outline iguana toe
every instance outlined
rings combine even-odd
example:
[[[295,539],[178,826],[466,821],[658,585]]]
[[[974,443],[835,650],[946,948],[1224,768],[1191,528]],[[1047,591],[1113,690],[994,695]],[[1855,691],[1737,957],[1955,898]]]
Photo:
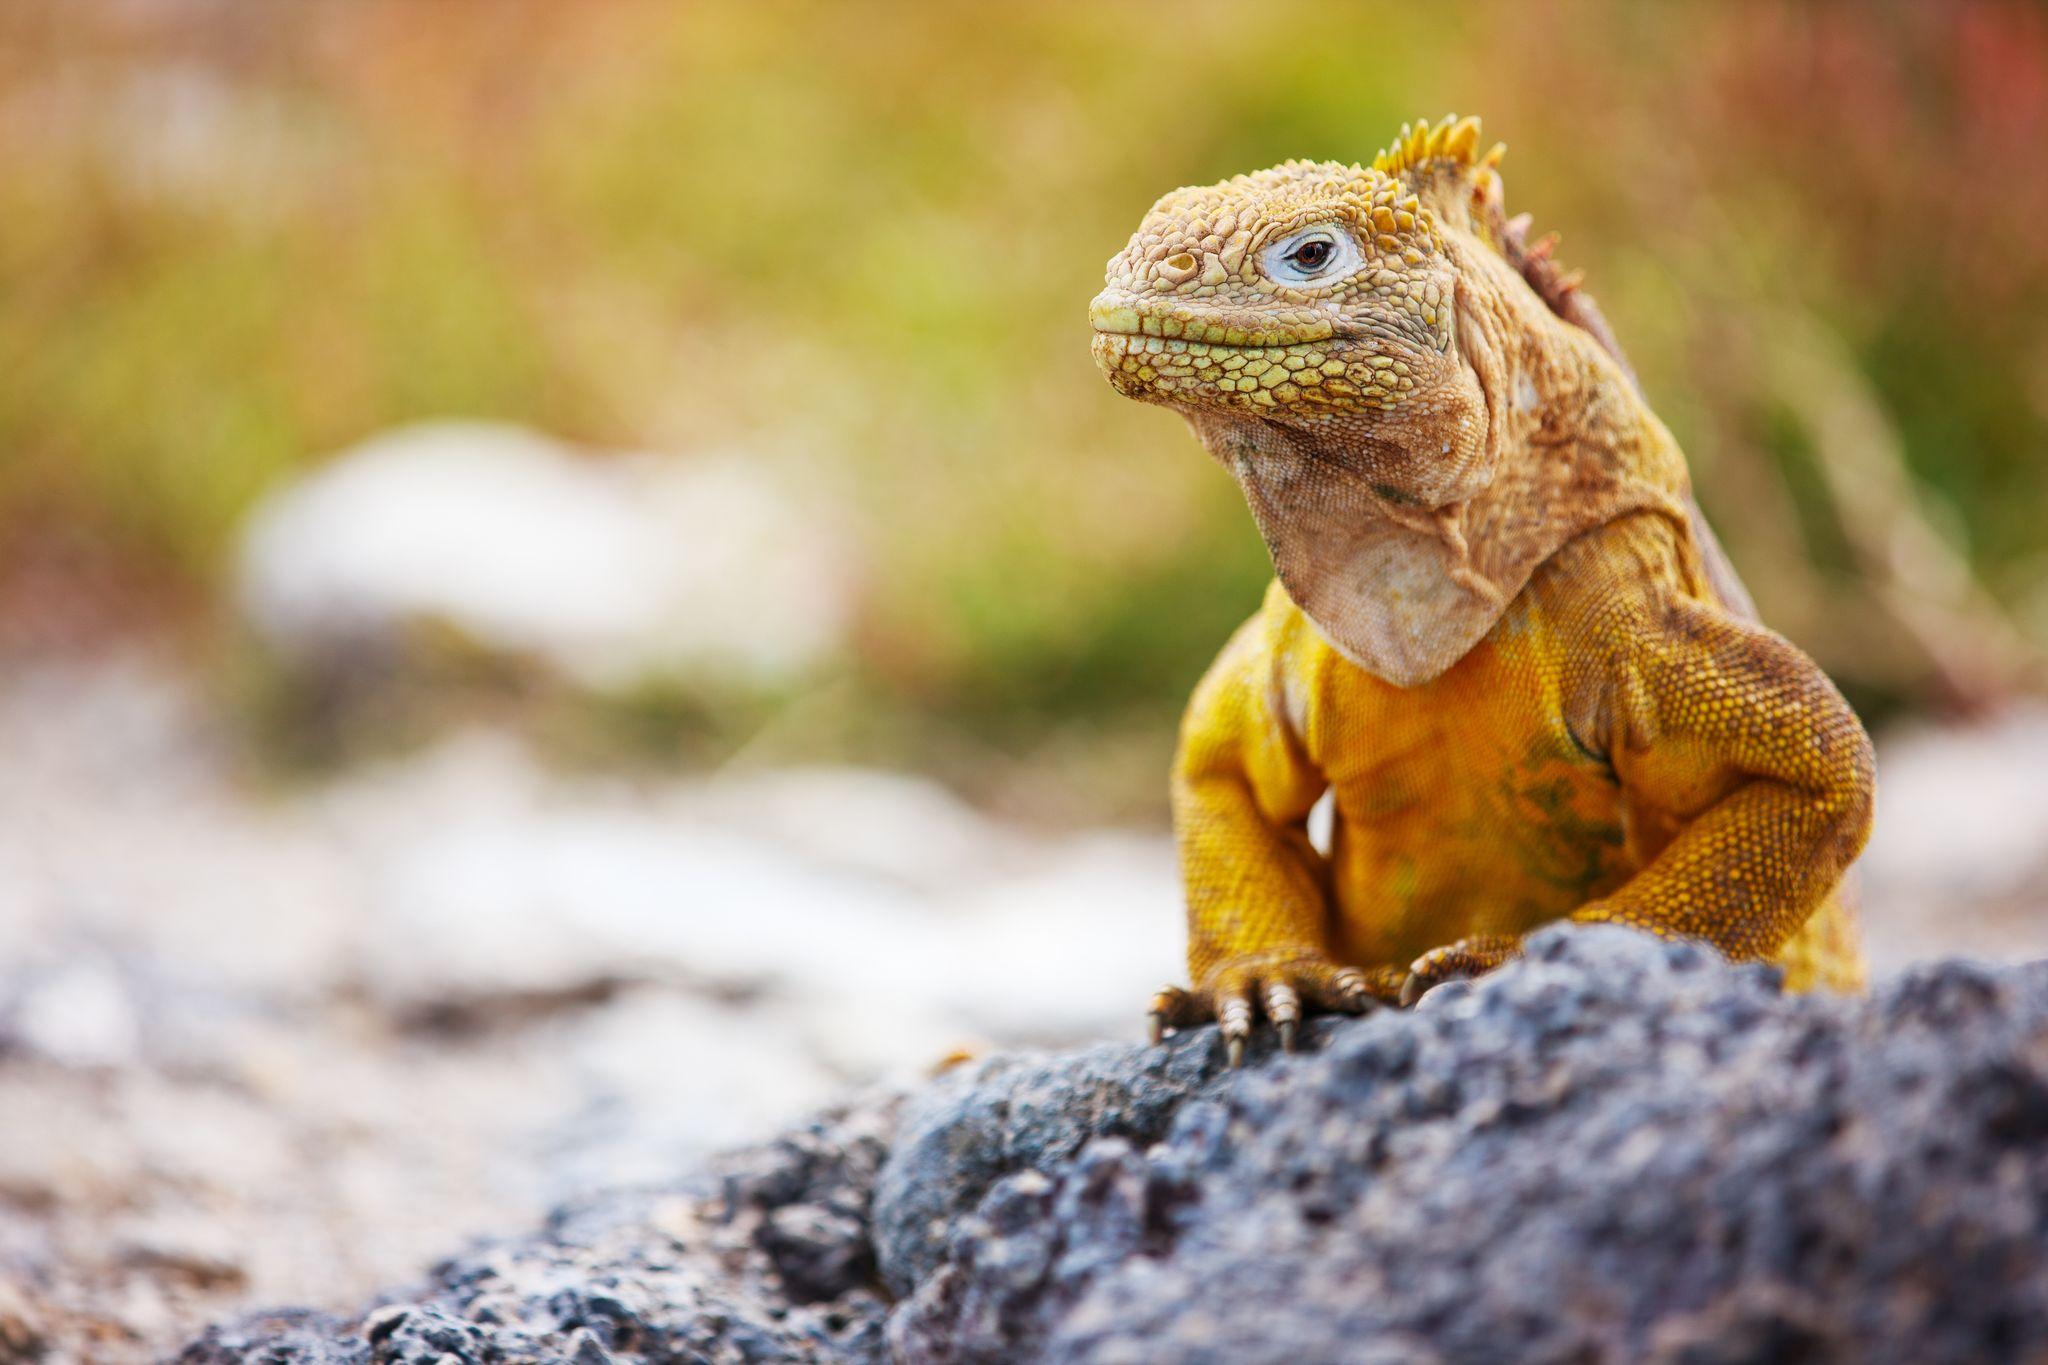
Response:
[[[1404,1008],[1412,1007],[1430,990],[1449,981],[1469,978],[1488,972],[1519,955],[1521,950],[1519,937],[1511,935],[1480,935],[1464,938],[1426,953],[1411,966],[1401,986],[1399,1003]]]

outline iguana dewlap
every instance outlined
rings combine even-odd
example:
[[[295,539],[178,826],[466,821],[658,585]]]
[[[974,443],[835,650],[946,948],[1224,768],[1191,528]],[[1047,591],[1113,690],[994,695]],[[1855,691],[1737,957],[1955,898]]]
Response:
[[[1117,258],[1091,311],[1096,359],[1120,393],[1181,411],[1209,451],[1238,478],[1271,552],[1279,579],[1197,688],[1183,725],[1172,796],[1189,904],[1191,991],[1169,988],[1153,1004],[1157,1027],[1219,1018],[1234,1054],[1261,1013],[1290,1041],[1304,1007],[1355,1010],[1500,964],[1529,928],[1558,919],[1617,922],[1707,941],[1732,957],[1783,962],[1789,986],[1855,988],[1863,972],[1852,917],[1836,888],[1867,837],[1874,777],[1869,739],[1834,686],[1805,655],[1757,623],[1693,507],[1682,452],[1639,395],[1591,306],[1503,214],[1498,150],[1476,157],[1476,120],[1410,127],[1371,167],[1298,162],[1161,199]],[[1327,855],[1307,837],[1309,809],[1329,791],[1336,815]]]

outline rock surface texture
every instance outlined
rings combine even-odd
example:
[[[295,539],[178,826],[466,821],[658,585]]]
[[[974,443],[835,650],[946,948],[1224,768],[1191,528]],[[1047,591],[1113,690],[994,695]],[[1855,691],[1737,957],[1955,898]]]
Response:
[[[182,1362],[334,1362],[784,1360],[1019,1361],[1951,1361],[2040,1358],[2048,1339],[2048,968],[1934,964],[1887,981],[1864,1000],[1781,997],[1765,969],[1729,967],[1702,950],[1608,929],[1545,931],[1524,960],[1486,981],[1441,987],[1417,1011],[1322,1025],[1304,1056],[1259,1058],[1241,1074],[1219,1072],[1209,1029],[1154,1049],[1118,1047],[964,1067],[910,1096],[879,1096],[732,1158],[673,1188],[609,1196],[559,1213],[541,1234],[453,1257],[420,1286],[350,1319],[272,1313],[211,1330]]]

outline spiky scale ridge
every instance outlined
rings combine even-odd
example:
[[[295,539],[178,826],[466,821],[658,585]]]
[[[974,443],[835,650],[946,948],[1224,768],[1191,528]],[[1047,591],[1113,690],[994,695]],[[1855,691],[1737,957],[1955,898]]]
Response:
[[[1482,165],[1489,169],[1497,167],[1505,149],[1505,144],[1496,144],[1483,159],[1476,156],[1481,125],[1477,117],[1458,118],[1453,113],[1432,126],[1425,118],[1403,124],[1391,145],[1377,154],[1372,163],[1373,169],[1389,176],[1420,168],[1432,162],[1445,161],[1459,167]]]

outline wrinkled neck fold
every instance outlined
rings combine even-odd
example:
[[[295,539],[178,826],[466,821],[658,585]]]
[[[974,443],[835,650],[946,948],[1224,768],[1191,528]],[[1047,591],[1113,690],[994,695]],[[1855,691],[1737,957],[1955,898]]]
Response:
[[[1399,687],[1426,683],[1452,666],[1488,634],[1537,568],[1571,539],[1621,516],[1644,510],[1665,513],[1686,536],[1688,480],[1682,454],[1613,361],[1586,335],[1557,319],[1532,295],[1489,277],[1496,258],[1472,264],[1477,287],[1461,288],[1459,346],[1484,399],[1485,448],[1445,501],[1409,495],[1385,477],[1390,458],[1365,437],[1352,449],[1313,429],[1190,416],[1205,445],[1238,478],[1285,589],[1335,649],[1363,669]],[[1410,450],[1403,457],[1411,463],[1433,452]],[[1402,432],[1395,413],[1380,426]]]

